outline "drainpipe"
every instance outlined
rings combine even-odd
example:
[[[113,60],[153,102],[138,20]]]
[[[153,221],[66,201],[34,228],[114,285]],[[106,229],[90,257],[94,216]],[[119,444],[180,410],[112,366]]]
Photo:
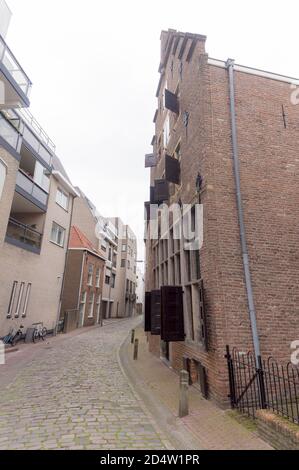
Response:
[[[235,96],[234,73],[234,60],[228,59],[226,63],[229,79],[230,106],[232,138],[233,156],[233,161],[236,191],[236,195],[240,236],[245,283],[246,287],[249,313],[251,326],[254,349],[257,368],[259,367],[260,355],[260,345],[258,333],[252,285],[248,253],[244,221],[241,190],[240,179],[240,173],[238,151],[237,129],[235,107]]]

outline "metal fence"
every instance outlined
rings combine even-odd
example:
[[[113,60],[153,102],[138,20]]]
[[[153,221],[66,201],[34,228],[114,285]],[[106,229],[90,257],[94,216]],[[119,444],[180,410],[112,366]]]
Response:
[[[270,357],[264,361],[260,356],[256,365],[255,357],[252,352],[245,353],[241,352],[234,348],[231,351],[228,345],[226,348],[226,356],[228,368],[231,406],[243,413],[255,418],[257,409],[268,409],[296,424],[299,424],[299,369],[291,363],[284,365],[278,363],[274,358]]]

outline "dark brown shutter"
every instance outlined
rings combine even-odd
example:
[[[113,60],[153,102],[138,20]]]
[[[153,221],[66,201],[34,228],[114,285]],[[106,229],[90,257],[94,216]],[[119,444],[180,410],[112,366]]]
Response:
[[[183,303],[183,291],[181,286],[162,286],[161,289],[161,339],[168,342],[175,341],[185,341],[184,326]]]
[[[150,203],[153,204],[155,203],[155,188],[154,186],[150,186]]]
[[[165,90],[165,108],[177,114],[179,114],[179,104],[178,97],[173,93],[166,89]]]
[[[180,163],[177,159],[170,156],[166,154],[165,157],[165,179],[169,182],[176,183],[174,184],[179,184],[180,182]]]
[[[200,363],[198,363],[198,375],[201,391],[202,394],[204,398],[208,398],[208,387],[206,370],[204,366]]]
[[[144,331],[146,332],[150,332],[151,330],[151,292],[145,292],[145,314]]]
[[[144,203],[145,215],[145,220],[148,221],[150,220],[150,202],[146,202]]]
[[[169,186],[168,182],[164,179],[159,179],[161,180],[155,180],[154,195],[154,201],[157,205],[169,199]]]
[[[200,329],[200,339],[204,346],[206,351],[208,350],[208,343],[207,330],[206,311],[205,307],[204,290],[203,282],[201,279],[199,286],[199,301]]]
[[[160,335],[161,331],[161,294],[160,290],[155,290],[151,292],[151,334],[154,335]]]
[[[145,168],[149,168],[154,167],[157,165],[157,159],[155,154],[153,153],[151,154],[146,154],[145,157]]]

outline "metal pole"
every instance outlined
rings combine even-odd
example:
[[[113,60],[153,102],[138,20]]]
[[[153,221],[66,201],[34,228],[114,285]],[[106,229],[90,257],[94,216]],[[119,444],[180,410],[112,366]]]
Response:
[[[135,339],[134,346],[134,354],[133,359],[136,360],[138,359],[138,352],[139,340],[137,339]]]
[[[180,389],[179,410],[179,417],[181,418],[188,415],[189,414],[188,397],[188,393],[189,375],[187,371],[185,370],[181,370],[180,373]]]
[[[237,129],[235,107],[235,97],[234,74],[234,62],[232,59],[228,59],[226,65],[228,70],[229,80],[230,106],[232,136],[233,158],[234,174],[235,178],[238,215],[243,264],[249,312],[252,334],[256,362],[256,366],[259,367],[260,345],[256,317],[250,269],[244,221],[241,189],[238,150]]]

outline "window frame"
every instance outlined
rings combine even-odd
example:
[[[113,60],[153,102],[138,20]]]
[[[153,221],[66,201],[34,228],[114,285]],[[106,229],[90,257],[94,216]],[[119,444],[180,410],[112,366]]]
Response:
[[[55,200],[57,205],[58,205],[62,208],[67,212],[69,211],[69,193],[68,193],[64,191],[59,187],[57,187],[56,196]],[[64,196],[66,199],[66,207],[63,205],[62,200]],[[59,201],[58,195],[59,193],[62,197]]]
[[[53,221],[52,224],[51,230],[50,241],[54,244],[62,248],[64,248],[64,246],[66,235],[66,229],[57,223],[58,222]],[[56,228],[61,229],[63,232],[63,239],[62,244],[58,243],[58,241],[53,239],[52,237],[53,233],[54,226],[56,226]],[[58,235],[58,232],[57,233]]]

